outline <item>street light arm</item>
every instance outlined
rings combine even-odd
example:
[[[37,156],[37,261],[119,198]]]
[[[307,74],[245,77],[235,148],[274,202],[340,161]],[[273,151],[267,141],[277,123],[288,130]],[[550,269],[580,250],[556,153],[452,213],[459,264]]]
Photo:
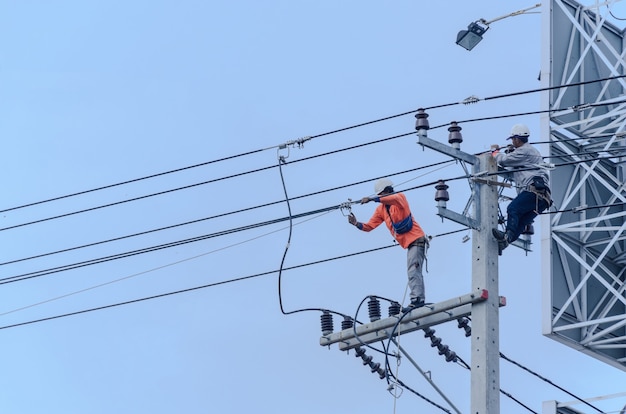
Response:
[[[484,19],[480,19],[477,21],[482,24],[487,26],[492,23],[501,20],[505,18],[516,16],[523,14],[524,14],[529,11],[537,8],[541,6],[541,3],[538,3],[533,6],[528,8],[516,11],[503,16],[498,17],[488,21]]]

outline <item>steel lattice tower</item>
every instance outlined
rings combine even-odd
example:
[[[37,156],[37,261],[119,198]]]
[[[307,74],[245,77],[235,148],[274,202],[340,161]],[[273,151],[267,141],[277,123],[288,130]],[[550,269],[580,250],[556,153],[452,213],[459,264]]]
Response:
[[[626,94],[624,32],[610,23],[612,1],[605,2],[597,8],[584,6],[572,0],[551,0],[542,4],[543,43],[541,81],[543,87],[570,86],[551,89],[542,95],[542,109],[549,110],[541,119],[542,141],[549,142],[550,161],[558,166],[551,172],[551,184],[554,203],[551,214],[542,216],[542,266],[544,285],[543,334],[626,371],[626,220],[626,192],[624,180],[626,163]]]

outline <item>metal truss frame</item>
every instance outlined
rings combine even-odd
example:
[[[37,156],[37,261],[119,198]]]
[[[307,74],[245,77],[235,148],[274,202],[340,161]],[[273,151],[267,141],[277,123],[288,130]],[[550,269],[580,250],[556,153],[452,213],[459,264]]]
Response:
[[[542,95],[542,109],[549,109],[541,120],[542,134],[549,147],[550,162],[557,166],[551,172],[551,184],[554,203],[549,214],[542,216],[542,264],[544,285],[543,310],[543,331],[545,335],[626,371],[626,188],[624,180],[626,168],[626,51],[624,47],[624,33],[610,22],[610,6],[618,0],[607,1],[598,6],[586,7],[572,0],[551,0],[542,6],[543,23],[542,86],[551,88]]]

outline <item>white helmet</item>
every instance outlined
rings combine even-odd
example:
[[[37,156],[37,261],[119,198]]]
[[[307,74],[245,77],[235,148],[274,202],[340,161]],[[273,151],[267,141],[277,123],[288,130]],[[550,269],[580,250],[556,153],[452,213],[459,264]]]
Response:
[[[517,124],[512,127],[511,131],[510,136],[509,138],[516,137],[529,137],[530,133],[529,129],[528,128],[525,124]]]
[[[382,178],[378,180],[377,180],[374,187],[375,191],[377,195],[381,193],[386,187],[393,187],[393,185],[392,181],[387,178]]]

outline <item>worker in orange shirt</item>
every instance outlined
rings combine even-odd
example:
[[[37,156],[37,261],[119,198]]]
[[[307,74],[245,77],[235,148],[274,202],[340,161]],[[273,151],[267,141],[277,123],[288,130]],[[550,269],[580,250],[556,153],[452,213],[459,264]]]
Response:
[[[374,229],[384,222],[392,235],[402,248],[407,249],[407,269],[408,283],[410,290],[410,304],[403,311],[407,311],[424,306],[425,300],[425,288],[422,270],[428,245],[428,241],[423,230],[412,215],[406,196],[402,193],[394,193],[393,184],[388,178],[381,178],[375,184],[376,197],[365,197],[361,199],[361,205],[372,201],[380,203],[367,223],[362,223],[357,220],[353,213],[349,214],[348,219],[349,223],[355,226],[360,230],[368,232]]]

